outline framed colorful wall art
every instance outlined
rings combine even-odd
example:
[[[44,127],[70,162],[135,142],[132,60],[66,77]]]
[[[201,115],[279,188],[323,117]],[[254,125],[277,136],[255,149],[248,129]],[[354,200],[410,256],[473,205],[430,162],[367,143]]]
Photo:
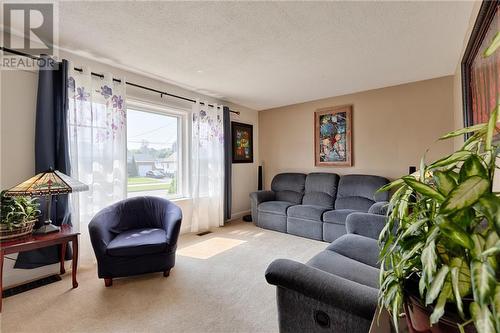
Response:
[[[253,163],[253,125],[235,122],[232,122],[232,163]]]
[[[352,166],[353,161],[352,156],[352,105],[346,105],[348,106],[333,107],[320,109],[315,112],[315,141],[315,166]]]

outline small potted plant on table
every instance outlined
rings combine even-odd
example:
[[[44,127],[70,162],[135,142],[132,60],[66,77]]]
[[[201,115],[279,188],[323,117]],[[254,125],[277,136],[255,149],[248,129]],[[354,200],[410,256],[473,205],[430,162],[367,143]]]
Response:
[[[0,241],[8,240],[28,235],[32,233],[34,226],[38,219],[40,213],[38,201],[34,198],[22,196],[16,197],[6,197],[0,194],[1,201],[0,208],[1,212],[0,231]]]

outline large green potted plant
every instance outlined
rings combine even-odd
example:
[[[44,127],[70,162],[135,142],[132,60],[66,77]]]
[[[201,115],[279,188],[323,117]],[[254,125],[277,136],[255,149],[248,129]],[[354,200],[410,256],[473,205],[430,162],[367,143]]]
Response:
[[[494,143],[494,137],[498,130],[497,125],[500,104],[492,113],[489,122],[449,133],[440,139],[448,139],[470,133],[470,137],[459,150],[428,165],[423,158],[418,172],[392,182],[380,190],[397,189],[390,200],[388,222],[381,234],[381,264],[380,305],[390,311],[396,324],[401,313],[405,311],[411,325],[418,331],[426,331],[433,324],[433,332],[466,331],[473,325],[479,333],[500,332],[500,275],[499,271],[500,253],[500,194],[493,192],[492,186],[495,170],[500,168],[498,162],[500,147]]]
[[[1,199],[0,204],[0,214],[1,218],[0,225],[0,240],[5,240],[19,237],[27,235],[31,233],[40,213],[38,200],[34,198],[24,196],[14,197],[7,197],[2,194],[0,196]]]
[[[396,189],[389,205],[388,222],[380,235],[381,253],[381,263],[379,305],[391,313],[396,327],[400,317],[404,312],[408,324],[414,332],[477,332],[481,333],[500,332],[500,194],[492,189],[495,173],[500,177],[500,149],[498,142],[500,103],[492,112],[489,122],[452,132],[440,139],[448,139],[467,134],[469,137],[458,151],[429,164],[422,158],[419,172],[394,181],[380,190]],[[485,52],[485,57],[493,54],[500,46],[500,34],[497,33],[491,45]]]

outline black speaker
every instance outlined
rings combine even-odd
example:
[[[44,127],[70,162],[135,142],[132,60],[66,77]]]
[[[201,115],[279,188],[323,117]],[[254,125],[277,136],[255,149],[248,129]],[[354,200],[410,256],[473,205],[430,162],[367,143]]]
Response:
[[[415,173],[417,169],[416,170],[416,166],[409,166],[409,174],[411,174]]]
[[[263,185],[263,180],[262,177],[263,179],[262,175],[263,177],[262,170],[263,172],[262,167],[263,166],[259,166],[258,169],[258,189],[260,192],[263,188],[262,183]]]

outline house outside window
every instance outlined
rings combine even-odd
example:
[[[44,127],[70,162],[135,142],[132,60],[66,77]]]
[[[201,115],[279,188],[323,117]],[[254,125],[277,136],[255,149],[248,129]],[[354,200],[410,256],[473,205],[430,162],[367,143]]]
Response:
[[[182,160],[183,123],[186,117],[177,111],[162,107],[130,103],[127,112],[127,196],[130,197],[147,195],[164,197],[169,199],[178,198],[184,196],[183,186],[184,166]]]

